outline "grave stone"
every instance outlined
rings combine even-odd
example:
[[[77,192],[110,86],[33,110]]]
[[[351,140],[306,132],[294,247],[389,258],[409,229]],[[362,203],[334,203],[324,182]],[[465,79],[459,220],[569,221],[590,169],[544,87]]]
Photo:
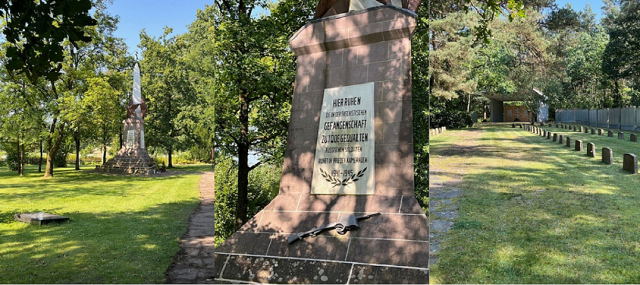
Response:
[[[635,154],[629,153],[625,153],[623,159],[623,170],[630,172],[633,174],[637,174],[638,172],[637,162],[637,158]]]
[[[563,144],[563,135],[559,135],[559,139],[558,140],[559,144]]]
[[[613,162],[613,152],[611,148],[605,147],[603,148],[602,149],[602,162],[606,164],[612,164]]]
[[[604,133],[603,129],[598,129],[598,135],[603,135],[603,131]]]
[[[416,27],[416,1],[396,1],[414,9],[410,10],[390,5],[368,3],[377,7],[341,12],[345,2],[319,1],[318,12],[326,5],[327,10],[296,32],[290,40],[291,51],[298,57],[288,137],[278,195],[263,209],[215,249],[214,283],[404,283],[427,284],[429,280],[429,228],[428,221],[415,196],[413,166],[412,94],[411,73],[411,36]],[[312,230],[314,226],[326,225],[352,213],[357,215],[378,213],[382,214],[359,222],[359,228],[340,235],[334,230],[288,244],[289,234]],[[367,120],[352,130],[335,129],[324,126],[351,120]]]
[[[584,133],[587,134],[589,133],[589,128],[585,127],[584,129]]]
[[[637,138],[636,134],[630,134],[630,141],[633,142],[637,142]]]
[[[588,143],[587,146],[587,156],[591,157],[595,157],[595,144],[593,143]]]
[[[591,128],[591,133],[592,135],[595,134],[595,129],[593,128]]]
[[[613,137],[613,131],[609,130],[608,131],[608,137]]]
[[[547,133],[547,139],[549,139],[550,141],[551,137],[551,132],[549,131],[547,131],[546,135]]]
[[[573,131],[577,131],[577,128],[574,124],[573,129]]]
[[[583,130],[583,126],[580,126],[579,128],[579,132],[581,132],[582,134]]]
[[[520,125],[519,123],[519,128],[523,129],[521,128],[523,128],[521,123]]]
[[[557,133],[553,133],[553,140],[551,141],[556,142],[558,138],[558,134]]]
[[[618,139],[620,139],[624,140],[624,132],[618,132]]]
[[[556,122],[555,127],[558,128],[558,124]]]
[[[583,144],[582,140],[575,140],[575,151],[581,151],[579,152],[583,151]]]
[[[514,124],[512,124],[512,128],[515,128],[517,126]]]
[[[566,145],[567,147],[571,147],[571,139],[570,137],[566,137]]]

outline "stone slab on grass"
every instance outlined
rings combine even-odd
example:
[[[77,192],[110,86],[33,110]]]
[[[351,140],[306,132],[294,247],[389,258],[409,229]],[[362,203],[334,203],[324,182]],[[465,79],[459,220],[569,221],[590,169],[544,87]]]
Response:
[[[61,223],[66,221],[70,221],[68,217],[51,214],[47,213],[40,212],[38,213],[26,213],[18,214],[14,215],[14,218],[19,221],[27,223],[40,225],[52,223]]]

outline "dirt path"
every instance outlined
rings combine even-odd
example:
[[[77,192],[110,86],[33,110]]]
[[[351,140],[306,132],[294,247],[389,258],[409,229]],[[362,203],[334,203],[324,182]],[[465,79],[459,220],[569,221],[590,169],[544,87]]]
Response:
[[[165,273],[166,283],[188,283],[193,284],[198,283],[213,284],[214,266],[214,172],[206,172],[202,176],[199,186],[200,192],[200,204],[190,216],[188,232],[183,236],[180,242],[180,250],[174,257],[173,261]]]
[[[482,134],[481,128],[476,130],[464,132],[464,139],[458,141],[445,151],[437,154],[431,154],[429,175],[430,189],[429,209],[430,213],[430,252],[429,265],[435,265],[439,259],[439,253],[441,249],[441,240],[447,237],[446,235],[453,225],[458,214],[458,206],[455,199],[463,195],[464,191],[456,186],[463,181],[463,177],[466,172],[464,163],[449,164],[446,171],[439,167],[438,162],[443,161],[435,158],[444,157],[453,154],[460,156],[465,156],[465,154],[476,150],[477,140]],[[441,135],[454,135],[453,133],[448,132]]]

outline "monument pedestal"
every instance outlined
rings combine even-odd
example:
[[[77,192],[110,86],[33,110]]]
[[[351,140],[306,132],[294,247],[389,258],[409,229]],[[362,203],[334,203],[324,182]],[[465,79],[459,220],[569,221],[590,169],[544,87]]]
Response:
[[[144,118],[128,118],[123,121],[123,138],[124,142],[123,146],[117,154],[103,165],[96,166],[96,171],[118,173],[125,173],[141,175],[150,175],[155,173],[155,161],[151,158],[146,150],[144,142]]]
[[[411,35],[416,25],[416,15],[408,10],[391,6],[381,6],[324,18],[309,22],[290,39],[291,48],[298,57],[296,78],[289,131],[279,195],[267,206],[215,250],[215,283],[251,282],[270,283],[428,283],[429,234],[427,218],[415,197],[413,165],[413,142],[411,92]],[[358,223],[361,228],[339,235],[333,230],[289,244],[286,239],[289,235],[338,221],[339,216],[353,214],[358,215],[382,213]],[[367,86],[362,88],[348,89],[354,86]]]

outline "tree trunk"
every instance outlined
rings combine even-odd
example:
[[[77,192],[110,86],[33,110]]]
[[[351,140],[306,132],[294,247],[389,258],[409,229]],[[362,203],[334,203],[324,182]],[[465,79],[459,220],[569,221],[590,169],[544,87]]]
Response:
[[[74,137],[76,149],[76,155],[75,166],[75,170],[80,170],[80,153],[79,155],[80,149],[80,135],[78,130],[77,129],[74,133]]]
[[[105,165],[106,161],[107,147],[105,142],[103,145],[103,152],[102,161],[102,165]]]
[[[21,148],[20,134],[18,134],[17,141],[18,161],[18,174],[19,176],[23,176],[24,172],[24,153],[23,155],[24,150],[22,146]]]
[[[169,148],[168,151],[168,166],[166,167],[170,168],[173,168],[172,159],[172,148]]]
[[[213,146],[211,149],[212,155],[212,170],[216,171],[215,170],[215,154]]]
[[[60,123],[58,127],[57,133],[54,131],[56,126],[57,118],[54,118],[47,140],[47,145],[48,153],[45,172],[44,178],[53,177],[53,169],[54,167],[53,162],[55,155],[59,148],[64,134],[64,123]]]
[[[43,148],[42,139],[40,138],[39,144],[40,152],[39,167],[38,172],[42,172],[43,153]]]
[[[240,128],[240,137],[237,142],[238,148],[238,160],[239,164],[238,169],[238,198],[236,208],[236,218],[235,227],[237,231],[248,219],[247,215],[248,201],[248,176],[250,169],[248,165],[248,157],[250,144],[248,140],[249,105],[248,95],[241,93],[240,98],[240,107],[239,120],[241,125]]]
[[[248,219],[247,215],[248,201],[248,176],[249,172],[248,159],[248,145],[242,143],[238,145],[238,178],[237,182],[238,188],[238,199],[236,207],[236,215],[235,230],[239,229]]]

